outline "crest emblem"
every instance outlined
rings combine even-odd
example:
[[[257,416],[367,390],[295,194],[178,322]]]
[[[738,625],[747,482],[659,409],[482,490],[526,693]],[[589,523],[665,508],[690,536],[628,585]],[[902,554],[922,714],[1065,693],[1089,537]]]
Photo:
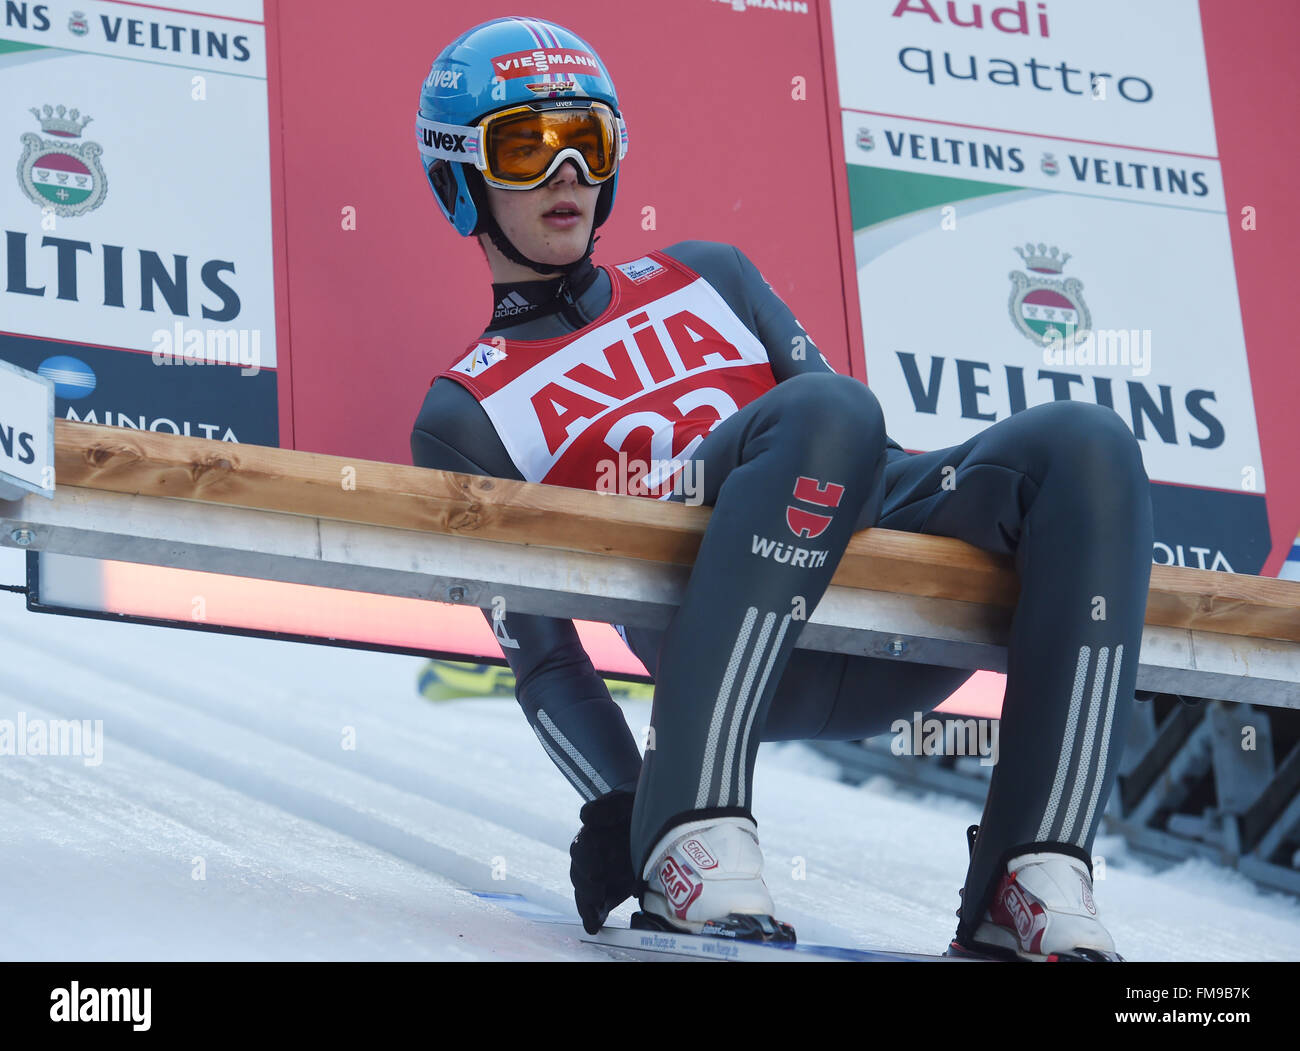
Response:
[[[89,32],[89,22],[84,12],[75,10],[70,14],[68,26],[69,32],[78,37],[85,37]]]
[[[33,106],[30,110],[40,123],[43,132],[53,137],[48,140],[28,131],[20,137],[24,149],[18,163],[19,183],[27,197],[42,208],[51,208],[56,215],[67,217],[81,215],[93,210],[104,201],[108,182],[98,159],[103,149],[97,142],[80,141],[82,129],[93,118],[81,115],[78,109],[67,110],[63,105],[54,108],[46,104],[41,111]]]
[[[1061,255],[1058,247],[1027,243],[1023,248],[1015,247],[1030,272],[1013,271],[1009,274],[1012,286],[1008,307],[1013,324],[1027,339],[1040,346],[1056,342],[1062,347],[1072,346],[1083,340],[1089,333],[1091,322],[1090,312],[1082,296],[1082,282],[1075,278],[1053,279],[1060,276],[1066,263],[1071,257],[1069,253]]]
[[[526,83],[525,87],[536,95],[548,97],[556,97],[576,93],[579,87],[576,81],[571,79],[548,82],[532,83]]]
[[[1055,176],[1059,174],[1060,168],[1059,162],[1055,158],[1053,154],[1049,152],[1044,152],[1041,162],[1041,169],[1046,175]]]
[[[873,149],[875,144],[869,128],[863,127],[858,129],[856,137],[856,143],[859,148],[865,151],[869,151]]]

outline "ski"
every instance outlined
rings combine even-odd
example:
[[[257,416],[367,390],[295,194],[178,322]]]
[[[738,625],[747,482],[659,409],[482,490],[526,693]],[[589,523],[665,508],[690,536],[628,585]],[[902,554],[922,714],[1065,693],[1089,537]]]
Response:
[[[754,962],[976,962],[969,959],[927,954],[804,943],[766,943],[680,933],[605,926],[595,935],[589,935],[578,921],[516,893],[473,891],[476,897],[502,906],[521,918],[568,928],[582,941],[656,955],[666,955],[701,960]]]

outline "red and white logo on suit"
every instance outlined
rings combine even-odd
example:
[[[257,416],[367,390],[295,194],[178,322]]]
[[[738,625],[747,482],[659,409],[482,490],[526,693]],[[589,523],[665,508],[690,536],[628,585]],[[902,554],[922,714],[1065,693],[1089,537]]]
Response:
[[[801,475],[795,484],[793,495],[796,500],[827,508],[838,507],[843,496],[844,486],[831,482],[823,482]],[[816,538],[822,534],[832,521],[832,515],[816,513],[792,504],[787,506],[786,515],[787,524],[796,537]]]

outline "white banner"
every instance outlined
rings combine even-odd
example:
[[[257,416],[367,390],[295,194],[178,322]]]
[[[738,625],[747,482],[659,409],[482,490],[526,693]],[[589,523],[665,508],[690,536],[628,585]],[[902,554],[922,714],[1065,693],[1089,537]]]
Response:
[[[54,494],[54,444],[53,439],[54,385],[52,380],[36,375],[0,359],[0,499],[9,500],[21,497],[26,490],[51,498]]]
[[[1229,490],[1264,492],[1260,450],[1227,230],[1221,215],[1026,190],[993,194],[921,210],[859,231],[855,238],[869,383],[884,407],[889,433],[907,449],[932,449],[957,444],[1016,409],[1065,398],[1110,404],[1138,435],[1150,479]],[[1091,330],[1092,341],[1044,343],[1053,330],[1063,333],[1072,324],[1075,339]]]
[[[7,40],[49,48],[262,79],[266,77],[265,37],[260,0],[229,0],[188,5],[185,9],[148,4],[99,0],[79,0],[74,4],[56,6],[40,3],[6,4],[0,23],[0,37]]]
[[[841,106],[845,108],[1106,143],[1218,156],[1197,0],[1048,0],[981,1],[977,0],[833,0],[832,17]]]
[[[893,170],[1093,196],[1111,200],[1161,204],[1223,214],[1225,205],[1220,166],[1215,160],[1129,148],[1098,147],[1073,141],[1003,132],[987,132],[897,117],[881,118],[846,110],[841,114],[846,162]]]
[[[35,29],[35,7],[28,7],[27,30],[0,26],[0,158],[7,152],[11,163],[0,168],[0,207],[6,244],[0,259],[0,330],[137,351],[173,350],[177,324],[190,345],[211,340],[211,333],[257,333],[261,368],[276,365],[267,101],[261,24],[216,20],[224,33],[246,37],[257,62],[234,63],[149,49],[137,56],[128,49],[68,50],[13,45],[14,39],[50,43],[57,28]],[[88,16],[173,18],[159,9],[89,2],[82,9]]]

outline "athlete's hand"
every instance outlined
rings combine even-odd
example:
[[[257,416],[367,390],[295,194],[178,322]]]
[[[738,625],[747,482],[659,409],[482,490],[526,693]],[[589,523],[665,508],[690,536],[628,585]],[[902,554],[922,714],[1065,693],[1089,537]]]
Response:
[[[594,936],[599,930],[610,912],[634,893],[636,881],[630,857],[630,829],[634,794],[617,790],[593,800],[582,807],[579,815],[584,825],[570,845],[571,865],[570,877],[574,887],[576,905],[586,931]]]

